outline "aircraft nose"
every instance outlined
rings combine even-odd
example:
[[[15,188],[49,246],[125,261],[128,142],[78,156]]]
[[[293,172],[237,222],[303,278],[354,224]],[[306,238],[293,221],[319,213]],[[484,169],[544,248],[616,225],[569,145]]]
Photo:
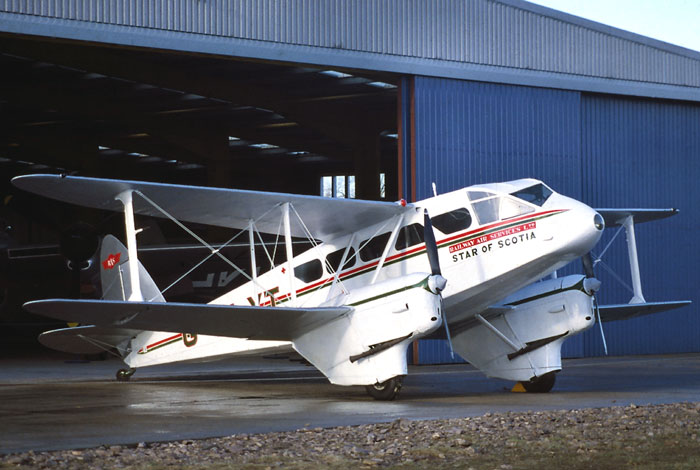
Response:
[[[577,257],[589,252],[596,244],[599,240],[605,227],[605,222],[602,216],[590,206],[575,200],[569,200],[570,204],[570,217],[565,229],[569,234],[565,249],[569,254]]]
[[[602,235],[602,233],[605,228],[605,222],[602,216],[596,211],[588,206],[585,206],[584,210],[590,214],[580,219],[581,224],[583,225],[582,230],[580,233],[581,237],[581,248],[587,253],[598,241]]]
[[[593,220],[593,224],[596,229],[597,230],[601,232],[605,229],[605,223],[603,217],[597,212],[596,211]]]

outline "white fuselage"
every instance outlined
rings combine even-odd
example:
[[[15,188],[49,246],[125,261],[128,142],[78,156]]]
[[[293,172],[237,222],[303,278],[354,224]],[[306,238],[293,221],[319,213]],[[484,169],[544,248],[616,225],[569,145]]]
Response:
[[[602,229],[593,222],[598,213],[583,203],[552,192],[537,180],[519,180],[514,182],[473,186],[412,203],[410,212],[371,226],[361,227],[354,233],[333,237],[250,281],[215,300],[214,304],[272,306],[282,304],[300,307],[352,305],[354,292],[361,290],[367,296],[367,287],[376,284],[376,295],[382,295],[384,281],[418,273],[430,273],[430,267],[422,238],[424,209],[428,210],[433,222],[442,273],[449,283],[443,292],[445,316],[450,323],[464,320],[499,302],[507,296],[588,252],[599,239]],[[199,336],[198,345],[215,344],[207,354],[200,348],[191,348],[192,359],[247,353],[274,348],[290,348],[288,343]],[[532,203],[512,194],[537,186],[543,186],[547,196]],[[129,356],[134,367],[163,362],[154,354],[150,360],[135,351]],[[144,346],[160,341],[158,336],[142,338]],[[337,275],[329,265],[338,266],[344,256],[344,266]],[[397,243],[401,231],[411,231],[411,227],[416,229]]]

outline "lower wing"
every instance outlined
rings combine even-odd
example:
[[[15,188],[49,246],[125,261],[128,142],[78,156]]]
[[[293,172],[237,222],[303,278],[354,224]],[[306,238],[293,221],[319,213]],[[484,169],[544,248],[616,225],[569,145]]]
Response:
[[[601,321],[606,322],[629,319],[641,316],[663,312],[689,305],[693,302],[687,301],[651,302],[635,304],[626,304],[604,305],[599,306]]]
[[[88,325],[47,331],[39,335],[38,341],[45,346],[55,350],[76,354],[98,354],[110,349],[115,348],[119,349],[121,344],[124,344],[141,331],[121,328],[104,328],[92,325]]]
[[[289,341],[302,334],[352,311],[351,307],[296,308],[274,307],[238,306],[203,304],[142,302],[92,300],[51,299],[28,302],[23,307],[30,312],[67,321],[95,325],[101,328],[160,331],[265,340]]]

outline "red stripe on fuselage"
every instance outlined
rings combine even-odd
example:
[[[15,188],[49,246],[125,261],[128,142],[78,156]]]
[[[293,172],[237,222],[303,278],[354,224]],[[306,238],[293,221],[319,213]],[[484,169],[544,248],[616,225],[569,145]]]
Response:
[[[177,334],[175,335],[170,337],[159,341],[155,343],[148,345],[143,349],[147,350],[165,343],[179,338],[182,337],[182,334]]]
[[[498,222],[477,228],[470,231],[461,232],[444,239],[437,241],[438,246],[449,243],[457,239],[467,237],[477,233],[490,230],[499,227],[558,213],[565,212],[565,209],[555,209],[534,214],[530,214]],[[408,257],[414,254],[425,250],[425,243],[407,251],[395,254],[386,258],[385,263],[388,263],[404,257]],[[339,281],[361,271],[369,269],[378,265],[379,259],[366,264],[352,269],[340,274]],[[333,275],[331,277],[321,280],[307,286],[303,287],[296,291],[297,294],[301,294],[318,287],[333,280]],[[284,301],[291,297],[290,292],[274,299],[277,302]],[[271,305],[271,300],[260,304],[260,306],[266,306]]]

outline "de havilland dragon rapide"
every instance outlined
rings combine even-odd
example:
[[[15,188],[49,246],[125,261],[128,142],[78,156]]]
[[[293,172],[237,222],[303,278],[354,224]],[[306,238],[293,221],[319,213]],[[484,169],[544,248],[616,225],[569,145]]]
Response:
[[[99,247],[102,299],[52,299],[31,301],[23,307],[31,312],[81,325],[45,332],[39,338],[43,344],[59,350],[75,352],[116,350],[128,367],[117,371],[117,379],[128,380],[137,368],[182,361],[199,361],[296,351],[336,385],[362,385],[375,399],[394,400],[407,373],[407,348],[412,342],[425,337],[447,339],[451,349],[488,376],[520,382],[527,391],[546,392],[554,385],[555,374],[562,369],[561,343],[600,322],[618,320],[683,306],[687,301],[646,303],[642,295],[634,232],[635,224],[674,215],[674,209],[595,209],[556,192],[539,180],[527,179],[472,186],[411,203],[383,202],[58,175],[26,175],[12,179],[17,188],[73,204],[124,213],[126,247],[113,235],[105,235]],[[138,259],[136,214],[171,219],[208,249],[207,258],[220,257],[248,281],[207,304],[169,302]],[[606,226],[622,226],[626,230],[634,296],[630,304],[598,305],[594,297],[601,284],[594,276],[594,260],[590,253]],[[237,229],[237,234],[229,242],[244,240],[251,254],[245,267],[238,266],[187,227],[186,222]],[[585,274],[556,277],[557,269],[582,258]],[[307,239],[313,247],[295,256],[292,239]],[[262,242],[261,233],[274,235],[275,243]],[[262,249],[267,266],[258,267]]]

